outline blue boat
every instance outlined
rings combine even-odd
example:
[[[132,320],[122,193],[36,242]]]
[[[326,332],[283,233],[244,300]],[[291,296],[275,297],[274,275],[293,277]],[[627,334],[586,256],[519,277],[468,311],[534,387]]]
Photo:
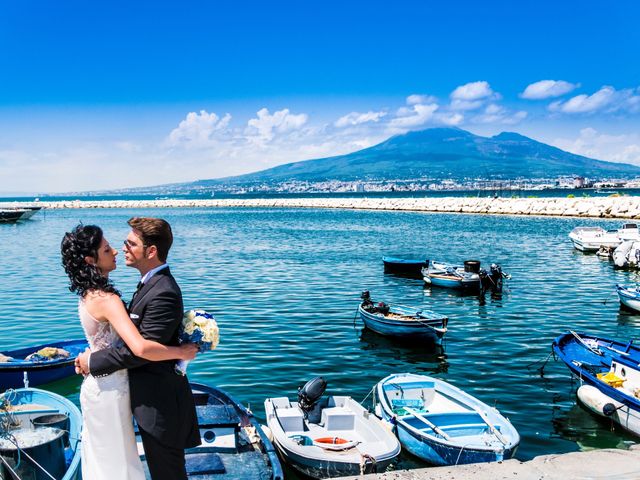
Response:
[[[574,376],[580,380],[581,385],[576,393],[581,402],[596,414],[609,418],[619,424],[622,428],[640,436],[640,400],[637,396],[640,392],[640,348],[634,345],[632,340],[623,342],[571,331],[558,337],[553,341],[552,348],[557,357],[564,362]]]
[[[75,374],[74,365],[75,358],[87,348],[89,343],[84,339],[58,342],[52,342],[47,344],[22,348],[14,350],[0,352],[0,392],[10,388],[17,388],[23,386],[26,377],[30,386],[36,386],[59,380]],[[69,355],[63,354],[50,357],[34,354],[39,351],[49,347],[63,350]]]
[[[453,465],[506,460],[513,457],[520,441],[520,436],[511,423],[495,409],[448,383],[433,377],[408,373],[390,375],[379,382],[375,389],[377,399],[376,414],[393,425],[402,446],[412,454],[434,465]]]
[[[252,413],[221,389],[197,383],[190,383],[195,402],[202,444],[197,447],[186,450],[186,467],[189,478],[200,479],[243,480],[250,478],[268,480],[282,480],[284,476],[276,451]],[[147,478],[151,479],[142,455]],[[141,441],[138,435],[139,449],[141,449]]]
[[[421,278],[421,273],[422,269],[428,267],[429,263],[429,260],[415,259],[407,259],[389,256],[383,256],[382,259],[385,272],[400,275]]]
[[[432,261],[428,267],[421,269],[425,283],[433,286],[471,291],[479,291],[481,286],[480,267],[480,262],[476,261],[465,261],[463,266],[449,264],[441,262]]]
[[[369,292],[365,291],[361,296],[363,301],[359,306],[358,310],[365,327],[379,334],[405,340],[425,340],[439,345],[447,331],[448,317],[420,308],[397,305],[389,305],[382,303],[374,304],[371,300]]]
[[[0,396],[0,478],[9,479],[37,479],[54,478],[58,480],[80,480],[81,476],[80,461],[81,452],[80,445],[82,418],[80,410],[69,400],[55,393],[33,388],[23,388],[14,390],[9,390]],[[2,431],[7,425],[11,426],[6,431]]]

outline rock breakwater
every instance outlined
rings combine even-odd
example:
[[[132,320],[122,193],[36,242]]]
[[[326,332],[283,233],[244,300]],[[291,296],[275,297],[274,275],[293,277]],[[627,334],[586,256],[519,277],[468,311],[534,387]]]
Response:
[[[37,204],[48,209],[109,208],[232,208],[236,207],[253,208],[299,208],[387,210],[502,215],[521,215],[608,218],[640,219],[640,197],[556,198],[549,197],[539,198],[477,198],[453,197],[435,198],[286,198],[264,199],[205,199],[119,200],[83,200],[43,202]],[[0,208],[19,207],[24,204],[17,202],[0,203]]]

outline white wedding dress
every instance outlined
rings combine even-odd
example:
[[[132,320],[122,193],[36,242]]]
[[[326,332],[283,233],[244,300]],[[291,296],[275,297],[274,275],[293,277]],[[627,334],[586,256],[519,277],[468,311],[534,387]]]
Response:
[[[81,386],[80,401],[83,418],[83,426],[81,446],[82,458],[82,478],[89,480],[144,480],[145,476],[139,456],[133,428],[128,377],[127,369],[121,369],[107,376],[96,378],[90,375],[86,376]],[[113,346],[121,340],[108,322],[99,322],[90,315],[81,299],[79,305],[79,317],[91,350],[95,351]]]

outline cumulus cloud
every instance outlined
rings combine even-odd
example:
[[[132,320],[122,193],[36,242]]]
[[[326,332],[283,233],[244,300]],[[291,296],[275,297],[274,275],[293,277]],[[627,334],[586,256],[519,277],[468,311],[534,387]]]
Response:
[[[375,112],[371,111],[364,113],[352,112],[338,119],[334,124],[336,127],[341,128],[348,126],[352,126],[361,124],[369,122],[378,122],[382,118],[388,114],[383,111]]]
[[[459,86],[449,95],[452,100],[470,101],[474,101],[493,96],[495,94],[487,81],[478,81],[476,82],[472,82]]]
[[[607,113],[623,112],[632,113],[640,113],[640,88],[634,89],[627,89],[617,90],[611,86],[603,86],[601,89],[591,95],[582,94],[573,97],[566,101],[560,101],[552,102],[548,107],[550,111],[554,112],[570,114],[590,114],[598,112]]]
[[[210,146],[216,135],[227,130],[232,115],[228,114],[221,118],[215,113],[209,113],[202,109],[200,113],[192,112],[188,113],[185,119],[180,122],[177,128],[171,131],[165,142],[169,147],[182,146],[188,148],[205,148]]]
[[[552,141],[553,145],[573,153],[593,158],[602,160],[640,165],[640,134],[630,134],[612,135],[599,133],[595,128],[585,128],[580,131],[579,137],[573,139],[559,138]]]
[[[257,118],[250,119],[247,124],[246,132],[248,136],[248,139],[258,144],[264,144],[272,141],[277,133],[283,133],[293,131],[299,129],[307,122],[308,118],[307,114],[293,114],[286,108],[270,114],[268,108],[263,108],[257,112]]]
[[[558,97],[570,92],[581,85],[575,84],[561,80],[543,80],[531,84],[526,87],[524,91],[520,94],[521,98],[528,99],[535,99],[533,100]]]
[[[403,108],[398,111],[398,116],[390,121],[388,125],[389,129],[393,132],[407,131],[409,129],[424,125],[432,119],[435,111],[439,108],[437,104],[433,103],[431,104],[416,104],[410,109]]]

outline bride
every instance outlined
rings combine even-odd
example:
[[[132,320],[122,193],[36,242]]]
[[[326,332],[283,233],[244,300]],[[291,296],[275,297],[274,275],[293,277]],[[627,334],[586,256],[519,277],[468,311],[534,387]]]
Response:
[[[109,279],[109,273],[115,269],[118,251],[111,247],[99,227],[91,225],[78,225],[73,231],[65,234],[61,244],[62,264],[70,280],[70,290],[79,295],[79,318],[92,351],[108,348],[123,340],[134,355],[153,361],[172,360],[192,360],[195,356],[198,347],[190,343],[179,346],[167,346],[143,338],[130,319],[119,292]],[[82,478],[94,480],[114,480],[118,479],[141,480],[145,478],[134,436],[127,369],[123,369],[103,377],[86,376],[81,386],[80,401],[83,414],[82,451]]]

